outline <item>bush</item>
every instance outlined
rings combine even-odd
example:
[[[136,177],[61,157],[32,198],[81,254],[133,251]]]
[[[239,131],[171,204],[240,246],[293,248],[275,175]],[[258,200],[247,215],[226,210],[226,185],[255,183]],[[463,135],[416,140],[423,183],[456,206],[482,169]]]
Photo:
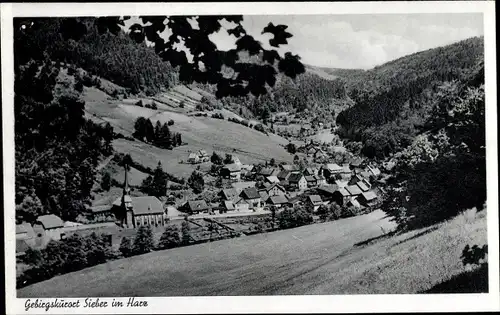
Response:
[[[142,100],[139,100],[139,101],[135,103],[135,105],[140,107],[144,107]]]
[[[170,119],[167,124],[169,125],[167,126],[171,126],[174,125],[174,120]]]
[[[179,233],[178,227],[175,225],[168,225],[166,228],[159,241],[158,248],[161,249],[167,249],[177,247],[181,243],[181,239]]]
[[[297,227],[309,224],[313,222],[313,218],[311,213],[302,208],[288,208],[277,214],[277,218],[281,229],[285,229]]]
[[[132,244],[129,238],[125,237],[123,237],[120,244],[119,250],[124,257],[128,257],[132,256],[133,253],[132,248]]]
[[[153,101],[151,104],[151,109],[157,110],[158,109],[157,104]]]

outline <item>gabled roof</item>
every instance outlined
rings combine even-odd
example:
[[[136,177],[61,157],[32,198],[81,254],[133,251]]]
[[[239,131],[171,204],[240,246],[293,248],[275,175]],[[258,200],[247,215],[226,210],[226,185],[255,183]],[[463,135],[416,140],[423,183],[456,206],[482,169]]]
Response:
[[[21,224],[16,225],[16,234],[26,234],[29,236],[34,236],[35,234],[35,233],[31,224],[26,222]]]
[[[239,190],[243,190],[243,189],[251,187],[255,187],[256,182],[251,181],[248,181],[244,182],[240,182],[232,183],[231,186],[235,189]]]
[[[280,171],[277,175],[277,178],[283,180],[283,179],[287,179],[288,177],[291,173],[292,172],[285,170]]]
[[[223,204],[224,208],[226,208],[228,210],[232,210],[236,209],[234,207],[234,203],[231,201],[224,201]]]
[[[16,242],[16,254],[20,254],[26,252],[30,247],[25,240],[19,239],[17,239]]]
[[[275,175],[266,177],[267,181],[269,181],[271,183],[279,183],[280,181],[277,176],[273,176]]]
[[[237,172],[241,171],[241,166],[237,164],[233,163],[234,164],[228,164],[223,167],[223,169],[225,169],[229,171],[230,172]]]
[[[368,170],[375,176],[378,176],[382,173],[381,172],[377,167],[374,167],[368,166]]]
[[[260,196],[261,200],[265,202],[269,197],[268,193],[264,190],[262,190],[258,192]]]
[[[306,181],[309,182],[315,182],[318,180],[313,176],[308,176],[310,175],[306,176],[305,177]]]
[[[362,208],[362,206],[357,199],[352,199],[348,202],[352,205],[357,208]]]
[[[322,186],[317,188],[317,191],[320,192],[332,195],[335,191],[339,190],[339,187],[336,185],[329,185],[327,186]]]
[[[344,164],[343,166],[342,164],[342,172],[345,173],[351,173],[351,172],[350,168],[348,164]]]
[[[286,189],[281,185],[277,183],[273,183],[275,184],[265,185],[265,186],[262,190],[266,191],[267,192],[268,192],[274,188],[276,187],[281,190],[284,191],[286,191]]]
[[[348,185],[348,181],[338,180],[336,180],[334,181],[337,186],[340,187],[346,187]]]
[[[344,197],[350,196],[349,190],[348,192],[345,188],[340,188],[339,187],[338,192]]]
[[[227,200],[231,200],[238,196],[238,192],[234,189],[232,188],[230,189],[223,189],[219,194],[221,197]]]
[[[361,176],[367,179],[369,179],[371,175],[371,173],[366,171],[362,171],[360,174]]]
[[[192,211],[202,211],[208,209],[209,209],[209,207],[205,200],[190,200],[185,203],[185,207],[186,206]]]
[[[255,187],[252,187],[244,189],[240,195],[242,197],[245,199],[255,199],[260,198],[260,195]]]
[[[274,170],[271,168],[262,168],[259,173],[259,175],[268,176],[274,175],[273,174]]]
[[[43,227],[44,229],[48,229],[59,228],[64,226],[64,224],[63,220],[59,217],[53,214],[48,214],[50,215],[43,215],[38,217],[37,220]]]
[[[308,198],[311,203],[315,204],[322,203],[322,200],[320,196],[318,195],[309,195]]]
[[[377,199],[377,194],[376,196],[375,192],[371,191],[367,191],[367,192],[362,193],[362,197],[363,196],[365,200],[369,201]]]
[[[370,189],[363,181],[359,181],[355,184],[364,192],[368,191]]]
[[[315,175],[316,173],[314,169],[310,167],[309,167],[304,170],[304,174],[308,173],[306,174],[310,175]]]
[[[354,196],[362,193],[361,189],[356,185],[349,185],[344,188],[349,192],[349,194]]]
[[[288,171],[298,171],[299,169],[297,165],[289,164],[286,164],[279,166],[283,169],[281,170]]]
[[[289,175],[288,182],[291,183],[297,183],[302,179],[303,175],[301,174],[294,174],[296,173]]]
[[[283,195],[275,195],[277,196],[273,196],[269,197],[268,202],[269,203],[274,205],[287,203],[288,201],[288,199]]]
[[[335,163],[329,163],[324,166],[324,168],[334,172],[337,171],[342,171],[342,167]]]
[[[190,153],[188,157],[188,159],[197,159],[199,158],[198,154],[194,153]]]
[[[201,149],[198,151],[199,156],[208,156],[207,152],[205,150]]]

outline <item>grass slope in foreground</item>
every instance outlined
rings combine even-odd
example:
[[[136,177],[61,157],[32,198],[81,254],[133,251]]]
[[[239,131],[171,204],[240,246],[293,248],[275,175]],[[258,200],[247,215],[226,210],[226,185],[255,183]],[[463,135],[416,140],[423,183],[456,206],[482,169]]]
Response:
[[[387,231],[394,227],[380,210],[370,214],[322,224],[316,224],[293,229],[156,252],[111,262],[55,278],[18,290],[18,298],[35,297],[126,296],[241,295],[320,294],[414,293],[423,292],[449,279],[465,270],[459,257],[466,244],[486,244],[486,212],[469,212],[425,231],[416,231],[362,245],[357,244],[383,234],[381,227]]]

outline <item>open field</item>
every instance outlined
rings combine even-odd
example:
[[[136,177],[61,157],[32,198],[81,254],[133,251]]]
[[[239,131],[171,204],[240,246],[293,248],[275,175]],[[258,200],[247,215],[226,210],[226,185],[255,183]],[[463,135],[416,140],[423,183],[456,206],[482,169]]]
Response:
[[[17,290],[18,297],[137,296],[233,295],[306,294],[415,293],[425,291],[465,270],[459,258],[465,244],[486,244],[486,213],[469,212],[454,219],[429,229],[376,240],[371,243],[366,241],[378,237],[393,228],[382,211],[377,211],[370,214],[322,224],[316,224],[293,229],[261,234],[157,252],[111,262],[55,278]]]

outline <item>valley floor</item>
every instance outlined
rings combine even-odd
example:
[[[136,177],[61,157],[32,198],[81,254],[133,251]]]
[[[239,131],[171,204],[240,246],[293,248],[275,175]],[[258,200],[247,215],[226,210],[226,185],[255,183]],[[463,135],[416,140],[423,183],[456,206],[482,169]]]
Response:
[[[416,293],[426,291],[465,271],[460,259],[462,249],[468,244],[486,244],[486,211],[476,213],[470,211],[449,221],[430,228],[390,237],[382,236],[395,227],[381,210],[366,215],[320,224],[309,225],[298,228],[231,239],[162,251],[115,261],[61,276],[17,290],[18,298],[35,297],[126,296],[276,295],[291,294],[325,294]]]

